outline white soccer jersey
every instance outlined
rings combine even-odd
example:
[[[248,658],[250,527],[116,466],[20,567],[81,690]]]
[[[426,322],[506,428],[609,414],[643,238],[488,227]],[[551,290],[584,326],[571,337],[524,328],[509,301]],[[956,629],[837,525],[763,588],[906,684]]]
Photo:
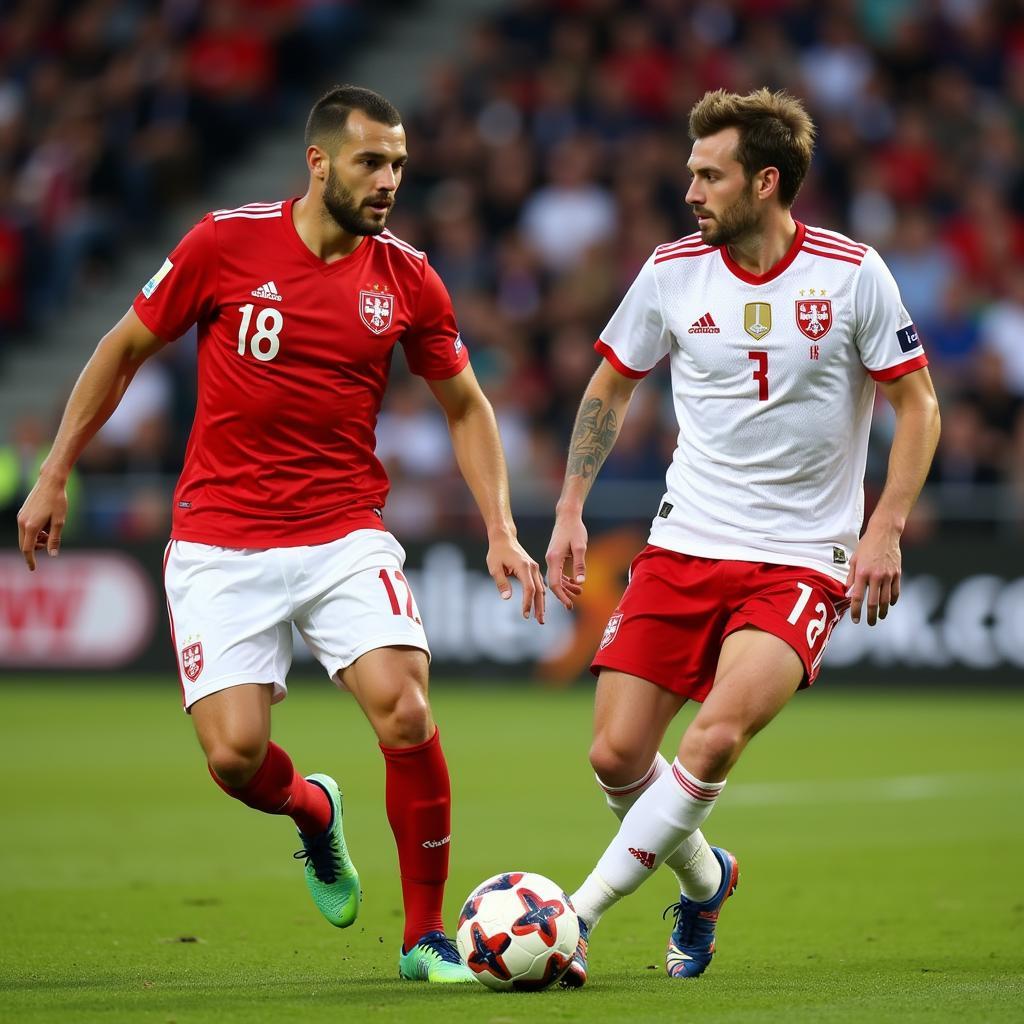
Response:
[[[874,250],[834,232],[797,223],[797,236],[784,258],[764,275],[753,275],[734,262],[725,247],[709,247],[695,234],[659,247],[647,261],[595,346],[623,375],[642,379],[664,355],[669,355],[675,411],[680,429],[661,508],[654,518],[649,540],[653,545],[701,557],[757,561],[813,568],[844,581],[863,520],[863,483],[875,381],[892,380],[928,364],[920,340],[890,272]]]

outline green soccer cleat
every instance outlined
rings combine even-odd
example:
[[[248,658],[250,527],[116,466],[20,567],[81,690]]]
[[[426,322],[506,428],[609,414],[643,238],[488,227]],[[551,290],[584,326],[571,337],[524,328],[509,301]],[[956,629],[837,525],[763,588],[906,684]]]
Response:
[[[457,984],[477,981],[474,975],[462,961],[452,940],[439,930],[425,934],[408,952],[402,951],[399,958],[399,977],[404,980],[423,981],[436,984]]]
[[[332,808],[331,823],[323,833],[310,837],[298,832],[304,848],[294,854],[295,859],[305,859],[305,875],[307,886],[318,909],[331,924],[340,928],[349,927],[357,918],[361,898],[358,874],[348,854],[342,827],[343,809],[342,797],[335,780],[324,774],[312,774],[306,780],[324,789]]]

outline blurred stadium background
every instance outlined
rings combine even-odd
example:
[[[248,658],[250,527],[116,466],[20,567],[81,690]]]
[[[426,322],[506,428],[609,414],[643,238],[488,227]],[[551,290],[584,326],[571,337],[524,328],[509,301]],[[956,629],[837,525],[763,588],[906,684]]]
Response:
[[[520,530],[534,556],[542,560],[576,403],[595,364],[594,339],[651,248],[694,227],[684,202],[687,110],[707,88],[784,87],[805,99],[821,130],[816,157],[795,214],[876,246],[886,259],[924,336],[944,410],[944,432],[931,479],[906,534],[904,599],[881,628],[837,631],[827,680],[1020,685],[1024,642],[1024,12],[1011,0],[446,0],[10,0],[0,3],[0,510],[6,540],[79,368],[102,333],[116,321],[180,235],[208,209],[298,194],[306,187],[301,132],[307,108],[323,86],[349,80],[380,89],[403,109],[412,161],[390,227],[429,255],[451,292],[473,362],[499,414]],[[536,677],[561,685],[580,677],[658,499],[675,432],[665,373],[642,388],[587,508],[593,539],[588,594],[574,620],[556,608],[542,631],[491,598],[478,519],[456,471],[440,413],[398,358],[377,445],[393,481],[386,519],[406,546],[441,675]],[[0,666],[20,669],[174,672],[163,620],[159,565],[194,398],[194,340],[186,337],[146,365],[77,468],[63,557],[29,577],[10,543],[0,558]],[[879,406],[869,472],[868,506],[884,474],[890,418]]]
[[[675,1021],[683,1014],[732,1021],[1020,1021],[1022,982],[1020,884],[1024,620],[1024,9],[1004,0],[0,0],[0,540],[0,771],[10,782],[0,843],[0,1019],[16,1021],[336,1021],[346,1007],[381,1021],[557,1019]],[[16,517],[80,366],[182,234],[209,209],[300,194],[306,188],[301,127],[319,90],[345,80],[379,89],[404,111],[412,161],[390,227],[429,255],[451,292],[474,365],[500,415],[520,532],[534,557],[543,558],[576,404],[597,360],[591,344],[651,248],[694,229],[685,204],[688,108],[708,88],[785,87],[806,100],[821,130],[816,157],[795,213],[879,248],[923,334],[944,410],[944,434],[933,474],[906,534],[904,598],[881,626],[837,629],[821,683],[774,724],[736,771],[714,823],[716,839],[742,851],[745,880],[712,975],[678,1001],[659,970],[667,879],[643,888],[594,946],[594,981],[582,993],[541,1004],[408,989],[393,979],[399,893],[379,771],[365,723],[324,684],[299,686],[275,716],[275,733],[304,764],[342,777],[367,899],[359,927],[339,934],[317,922],[297,882],[285,821],[274,826],[221,798],[207,780],[178,700],[159,572],[194,396],[194,338],[186,337],[145,366],[76,471],[63,555],[29,575],[15,549]],[[452,767],[457,839],[446,917],[480,878],[521,863],[573,886],[607,839],[609,820],[586,768],[589,708],[586,665],[659,500],[675,429],[664,372],[642,387],[587,507],[592,539],[587,592],[573,618],[554,605],[542,630],[497,598],[483,567],[484,539],[433,400],[397,358],[377,447],[394,482],[386,520],[402,541],[433,649],[435,698]],[[868,508],[883,479],[891,419],[879,406],[869,468]],[[868,686],[906,689],[864,700]]]

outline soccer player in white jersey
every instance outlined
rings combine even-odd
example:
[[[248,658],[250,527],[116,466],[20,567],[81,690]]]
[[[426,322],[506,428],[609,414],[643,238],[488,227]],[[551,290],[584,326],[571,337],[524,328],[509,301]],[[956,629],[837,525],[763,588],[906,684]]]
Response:
[[[581,919],[581,940],[564,985],[576,988],[586,982],[588,938],[604,913],[666,862],[677,878],[680,893],[665,963],[671,978],[698,977],[711,961],[719,909],[739,881],[736,856],[708,844],[700,830],[746,745],[800,688],[813,684],[830,634],[848,606],[854,622],[881,620],[900,593],[901,533],[928,471],[939,433],[939,414],[921,342],[889,271],[875,251],[840,234],[795,222],[790,210],[812,157],[814,126],[794,98],[764,89],[745,95],[710,91],[691,110],[688,202],[697,218],[698,232],[659,248],[650,256],[595,346],[603,358],[581,401],[547,558],[549,586],[570,610],[584,583],[587,533],[582,516],[585,498],[617,435],[634,387],[667,354],[679,431],[662,504],[654,516],[648,544],[631,565],[629,583],[605,631],[591,669],[598,676],[591,764],[621,827],[572,900]],[[862,536],[863,478],[875,386],[893,406],[896,421],[885,488]],[[658,752],[669,724],[688,699],[703,703],[683,735],[673,765]]]

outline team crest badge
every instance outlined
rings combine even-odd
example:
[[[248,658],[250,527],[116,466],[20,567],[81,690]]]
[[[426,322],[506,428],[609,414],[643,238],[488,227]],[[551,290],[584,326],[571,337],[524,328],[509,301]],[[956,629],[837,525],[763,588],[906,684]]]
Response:
[[[359,292],[359,311],[362,322],[375,334],[381,334],[391,326],[393,312],[394,296],[384,293],[364,290]]]
[[[747,333],[756,340],[759,340],[770,332],[772,325],[772,319],[771,304],[758,302],[744,304],[744,328]]]
[[[826,335],[832,326],[832,313],[831,300],[823,299],[816,300],[796,300],[796,320],[799,330],[808,338],[813,341],[818,341]]]
[[[184,675],[193,682],[198,678],[202,671],[204,663],[202,646],[201,642],[197,642],[185,647],[182,651],[182,663]]]
[[[609,645],[614,639],[617,634],[619,626],[623,617],[623,613],[614,613],[610,618],[606,626],[601,640],[599,649],[603,649]]]

